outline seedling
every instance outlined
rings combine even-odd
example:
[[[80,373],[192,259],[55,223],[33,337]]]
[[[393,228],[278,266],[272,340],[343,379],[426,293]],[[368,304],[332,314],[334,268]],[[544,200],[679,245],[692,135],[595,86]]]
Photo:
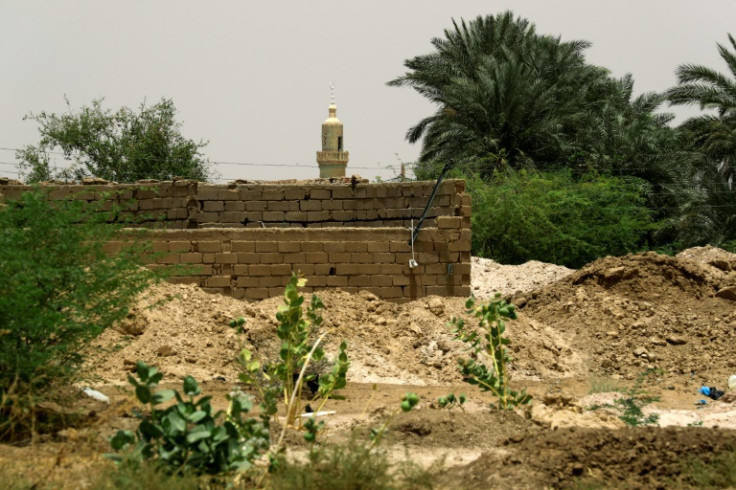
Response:
[[[437,401],[441,408],[446,408],[450,409],[456,406],[460,407],[464,412],[464,408],[463,406],[466,400],[466,397],[463,393],[456,397],[454,393],[449,394],[444,396],[439,397]]]
[[[490,391],[497,399],[497,408],[506,410],[529,403],[532,397],[523,390],[519,392],[511,389],[509,385],[507,366],[511,359],[506,348],[510,343],[509,339],[503,336],[505,329],[505,319],[513,320],[517,318],[514,305],[502,300],[500,293],[496,293],[495,299],[487,305],[476,307],[474,298],[469,298],[466,303],[467,314],[471,314],[479,320],[479,330],[485,333],[482,337],[477,331],[466,328],[464,321],[460,318],[453,318],[449,325],[454,326],[455,338],[469,344],[469,348],[477,359],[485,358],[489,360],[490,368],[481,362],[477,362],[473,359],[458,359],[459,366],[466,382],[472,385],[477,385],[482,391]]]

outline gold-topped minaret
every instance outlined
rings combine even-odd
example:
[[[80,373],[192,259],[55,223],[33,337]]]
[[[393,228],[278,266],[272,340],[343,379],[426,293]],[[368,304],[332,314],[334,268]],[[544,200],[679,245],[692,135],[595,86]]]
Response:
[[[320,178],[345,177],[346,173],[346,168],[349,158],[349,152],[343,150],[343,125],[339,120],[336,115],[337,108],[334,101],[334,88],[331,84],[331,103],[329,107],[329,116],[322,125],[322,150],[317,152],[317,160],[320,170]]]

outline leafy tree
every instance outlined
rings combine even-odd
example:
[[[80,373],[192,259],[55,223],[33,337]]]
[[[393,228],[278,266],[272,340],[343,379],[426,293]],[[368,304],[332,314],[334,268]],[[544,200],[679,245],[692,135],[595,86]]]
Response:
[[[152,272],[139,266],[137,258],[144,248],[138,245],[131,245],[112,255],[104,252],[103,246],[118,230],[117,226],[104,223],[105,216],[81,200],[49,201],[42,191],[23,193],[19,201],[9,201],[0,211],[0,299],[0,439],[17,429],[22,432],[31,425],[34,410],[41,401],[48,399],[54,388],[74,380],[83,359],[82,352],[85,345],[113,323],[126,315],[131,301],[150,284],[154,277]]]
[[[180,133],[180,124],[175,120],[176,110],[172,101],[165,99],[149,107],[142,103],[139,113],[124,107],[115,112],[102,107],[103,99],[97,99],[88,107],[83,107],[75,114],[68,101],[69,114],[32,113],[25,117],[38,123],[41,139],[38,145],[29,145],[18,151],[16,156],[28,182],[39,182],[53,179],[80,180],[84,177],[91,176],[119,182],[134,182],[141,179],[153,179],[166,180],[176,176],[204,181],[208,175],[207,163],[199,152],[207,143],[185,139]],[[51,165],[51,153],[59,148],[71,165],[68,169],[56,170]]]
[[[577,268],[604,255],[619,255],[645,248],[648,234],[654,227],[650,211],[645,207],[648,184],[640,179],[629,177],[609,177],[592,174],[579,179],[574,178],[569,170],[559,170],[554,172],[512,171],[498,173],[488,182],[476,178],[468,181],[468,189],[473,197],[472,246],[474,255],[488,257],[503,263],[521,263],[531,260],[538,260]]]
[[[678,219],[679,239],[686,245],[709,243],[716,245],[726,240],[736,240],[736,40],[729,34],[730,47],[718,44],[719,53],[729,69],[730,76],[701,65],[683,64],[677,68],[678,85],[667,91],[667,98],[672,105],[697,105],[708,112],[689,119],[680,126],[680,133],[691,153],[686,181],[679,188],[684,197],[681,203],[681,213]]]

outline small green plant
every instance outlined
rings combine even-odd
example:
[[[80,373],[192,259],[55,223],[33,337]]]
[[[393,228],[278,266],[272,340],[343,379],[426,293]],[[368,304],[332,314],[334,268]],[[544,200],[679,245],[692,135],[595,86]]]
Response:
[[[463,393],[456,397],[454,393],[450,393],[450,394],[439,397],[437,401],[441,408],[448,408],[450,409],[456,406],[460,407],[464,412],[464,408],[463,406],[466,400],[466,397]]]
[[[621,413],[619,417],[626,425],[634,427],[653,425],[657,425],[659,418],[659,414],[652,414],[645,416],[642,409],[649,404],[659,401],[660,397],[648,395],[646,391],[642,388],[644,381],[652,374],[658,371],[655,369],[649,368],[638,376],[633,386],[628,390],[624,392],[625,396],[614,401],[614,406],[618,408]]]
[[[137,379],[129,375],[128,380],[135,388],[136,398],[150,409],[150,415],[138,415],[141,420],[136,432],[120,430],[110,441],[113,449],[119,452],[133,445],[131,459],[136,460],[156,460],[171,474],[189,470],[197,474],[217,474],[241,471],[250,468],[255,458],[268,449],[270,440],[269,434],[268,417],[244,417],[252,408],[251,398],[241,392],[234,392],[228,395],[229,405],[227,411],[214,412],[208,395],[196,398],[202,391],[193,377],[185,377],[182,387],[184,397],[177,390],[155,390],[163,376],[157,369],[139,361],[136,366]],[[173,398],[177,401],[166,408],[160,407]],[[110,458],[122,462],[123,457],[114,453]]]
[[[613,409],[619,412],[619,419],[629,426],[636,427],[653,425],[657,425],[659,418],[659,414],[652,414],[645,416],[643,412],[643,408],[652,403],[659,401],[661,397],[648,395],[646,391],[642,387],[645,380],[652,374],[659,372],[658,369],[648,368],[637,377],[632,387],[626,389],[620,390],[623,396],[614,400],[613,404],[595,405],[588,408],[590,410],[595,410],[599,408],[608,408]]]
[[[450,323],[454,328],[455,338],[468,344],[469,348],[477,359],[484,357],[489,359],[490,368],[483,363],[472,359],[458,359],[460,370],[466,382],[472,385],[477,385],[482,391],[490,391],[497,399],[497,407],[504,410],[529,403],[532,397],[523,390],[518,392],[510,388],[507,366],[511,360],[506,347],[510,342],[508,338],[504,337],[505,327],[505,319],[513,320],[517,318],[514,305],[502,300],[500,293],[496,293],[495,299],[486,305],[476,307],[474,298],[469,298],[466,303],[467,313],[472,315],[479,320],[479,330],[483,332],[482,336],[478,331],[467,329],[462,318],[453,318]]]
[[[246,384],[256,386],[261,396],[263,409],[273,417],[278,411],[277,396],[282,393],[286,417],[285,426],[292,426],[301,421],[300,415],[302,394],[305,384],[316,386],[313,401],[321,399],[316,411],[320,412],[329,399],[343,399],[336,392],[346,386],[346,376],[350,364],[347,355],[347,343],[343,341],[340,345],[334,364],[330,372],[318,374],[306,374],[311,361],[320,362],[325,356],[320,344],[325,337],[325,333],[313,341],[314,334],[324,322],[320,312],[324,306],[321,300],[315,294],[304,312],[305,297],[299,293],[299,288],[306,284],[306,280],[294,273],[285,289],[284,304],[279,307],[276,317],[279,322],[276,333],[281,342],[278,361],[263,365],[245,348],[237,359],[241,366],[240,380]],[[231,322],[231,327],[241,328],[245,320],[238,319]]]
[[[370,437],[372,441],[371,448],[375,447],[380,441],[385,433],[394,417],[401,411],[406,412],[410,411],[418,404],[420,399],[418,395],[412,392],[407,392],[402,398],[399,408],[395,409],[380,428],[371,428]]]

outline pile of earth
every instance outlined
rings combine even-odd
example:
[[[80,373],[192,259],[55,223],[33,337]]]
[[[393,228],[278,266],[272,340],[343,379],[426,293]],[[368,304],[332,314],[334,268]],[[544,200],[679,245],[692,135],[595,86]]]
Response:
[[[610,375],[615,374],[631,380],[646,368],[661,368],[664,375],[689,375],[710,379],[736,369],[736,255],[713,247],[689,249],[675,257],[651,253],[603,258],[560,280],[536,291],[514,295],[512,301],[518,305],[523,316],[551,328],[581,356],[588,372]]]
[[[443,484],[454,487],[462,481],[462,488],[588,488],[584,483],[589,482],[591,488],[699,488],[698,482],[693,480],[693,459],[697,457],[701,464],[708,464],[721,457],[721,464],[729,464],[722,458],[736,447],[736,433],[715,428],[673,427],[654,430],[646,427],[621,429],[613,431],[570,427],[553,431],[539,431],[526,436],[517,434],[506,441],[502,452],[487,452],[471,463],[452,472],[452,482],[445,478]]]
[[[662,367],[666,373],[707,375],[735,370],[736,333],[736,255],[708,247],[687,250],[675,258],[651,253],[601,259],[577,271],[538,262],[506,267],[486,259],[473,258],[472,288],[479,300],[489,299],[497,291],[520,306],[519,320],[507,324],[513,358],[512,375],[517,380],[558,379],[600,373],[632,379],[648,367]],[[237,380],[238,367],[235,358],[244,347],[262,359],[274,359],[278,349],[275,312],[283,300],[279,297],[251,303],[205,292],[192,285],[159,284],[142,297],[122,324],[103,333],[88,351],[91,373],[105,384],[122,384],[138,359],[159,367],[169,378],[191,375],[200,380],[220,379],[229,383]],[[351,363],[350,382],[431,385],[460,383],[456,359],[469,355],[464,344],[454,339],[448,323],[452,317],[463,317],[470,326],[477,323],[465,313],[465,299],[432,297],[401,304],[382,300],[367,292],[352,294],[337,289],[318,292],[325,305],[323,327],[328,333],[324,345],[329,358],[342,340],[347,340]],[[246,321],[241,332],[228,326],[231,319],[243,316]]]

